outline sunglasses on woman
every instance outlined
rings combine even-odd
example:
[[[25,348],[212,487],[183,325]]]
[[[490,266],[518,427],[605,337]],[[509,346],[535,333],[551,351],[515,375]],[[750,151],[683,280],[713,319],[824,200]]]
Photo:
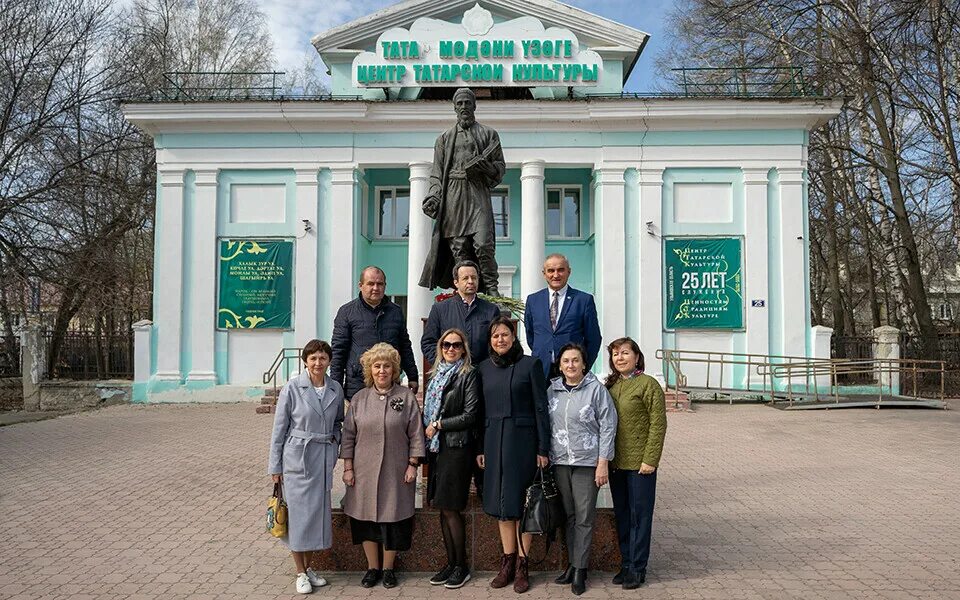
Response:
[[[441,343],[441,349],[446,350],[454,349],[459,350],[463,348],[463,342],[459,341],[453,342],[449,342],[445,341]]]

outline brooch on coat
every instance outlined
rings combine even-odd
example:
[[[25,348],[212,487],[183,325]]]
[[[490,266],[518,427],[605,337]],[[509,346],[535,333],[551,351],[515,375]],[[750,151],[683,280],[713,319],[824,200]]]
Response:
[[[400,397],[396,397],[390,400],[390,405],[392,409],[399,412],[403,410],[404,404],[404,399]]]

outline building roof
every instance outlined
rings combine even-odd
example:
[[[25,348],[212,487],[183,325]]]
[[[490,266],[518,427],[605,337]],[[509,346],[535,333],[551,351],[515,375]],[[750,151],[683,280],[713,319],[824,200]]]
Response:
[[[545,26],[563,27],[573,32],[583,44],[595,51],[622,55],[624,63],[624,82],[628,78],[649,37],[647,33],[554,0],[405,0],[389,7],[321,33],[312,38],[312,43],[321,55],[349,50],[361,51],[374,46],[379,35],[390,28],[410,26],[417,18],[449,19],[461,15],[464,11],[477,4],[500,16],[508,18],[531,16],[543,22]]]

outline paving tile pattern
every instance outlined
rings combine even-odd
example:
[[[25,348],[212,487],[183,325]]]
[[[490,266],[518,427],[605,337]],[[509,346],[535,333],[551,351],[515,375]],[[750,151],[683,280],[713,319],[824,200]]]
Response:
[[[779,599],[784,598],[960,598],[960,410],[841,410],[791,413],[753,405],[697,406],[694,413],[670,413],[668,437],[660,473],[653,548],[647,583],[636,592],[626,592],[595,573],[583,598]],[[143,599],[294,598],[292,561],[281,545],[263,532],[263,507],[270,485],[264,473],[271,417],[254,413],[253,404],[125,406],[0,428],[0,513],[5,520],[0,537],[0,598]],[[512,590],[490,590],[485,572],[457,593],[430,588],[422,574],[403,573],[399,589],[360,589],[356,573],[332,573],[318,597],[420,598],[437,595],[491,598],[514,597]],[[570,591],[552,583],[553,574],[537,574],[528,598],[570,596]]]

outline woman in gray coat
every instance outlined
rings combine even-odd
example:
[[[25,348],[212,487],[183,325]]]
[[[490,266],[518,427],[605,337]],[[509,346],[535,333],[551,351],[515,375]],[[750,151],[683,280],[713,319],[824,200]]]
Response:
[[[310,593],[313,588],[326,585],[326,580],[315,573],[310,567],[313,552],[329,548],[332,544],[331,501],[332,475],[337,460],[344,414],[344,399],[341,385],[325,375],[332,354],[331,347],[326,342],[314,339],[306,344],[300,354],[306,369],[282,387],[277,403],[271,445],[268,471],[274,482],[281,482],[288,509],[288,532],[284,541],[291,551],[297,570],[296,587],[297,593]]]
[[[608,483],[609,463],[614,457],[618,418],[612,398],[606,388],[588,369],[583,346],[571,343],[561,347],[556,364],[562,376],[552,379],[547,398],[552,432],[550,460],[555,466],[556,479],[567,517],[565,530],[569,562],[567,569],[554,581],[559,584],[570,584],[572,593],[579,595],[584,592],[599,488]]]

